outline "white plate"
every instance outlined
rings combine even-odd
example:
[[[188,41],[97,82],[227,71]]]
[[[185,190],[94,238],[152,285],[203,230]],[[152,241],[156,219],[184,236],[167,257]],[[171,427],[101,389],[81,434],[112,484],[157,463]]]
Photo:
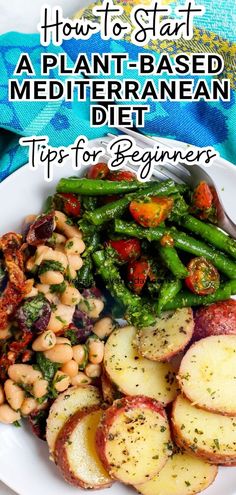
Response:
[[[85,491],[67,485],[62,479],[58,470],[48,459],[48,452],[46,444],[33,436],[27,427],[17,428],[10,426],[0,425],[0,479],[7,485],[20,495],[66,495],[81,494]],[[74,175],[69,162],[62,168],[55,168],[54,182],[46,183],[43,179],[43,172],[40,168],[36,171],[31,172],[26,165],[4,181],[0,186],[0,234],[13,230],[19,230],[22,220],[27,214],[39,212],[46,197],[55,191],[55,186],[60,177]],[[219,186],[223,200],[229,214],[236,220],[235,196],[236,174],[236,167],[220,158],[209,171]],[[220,472],[214,484],[203,493],[206,495],[236,495],[236,468],[223,468]],[[133,489],[117,483],[111,489],[91,492],[103,495],[131,495],[135,493]]]

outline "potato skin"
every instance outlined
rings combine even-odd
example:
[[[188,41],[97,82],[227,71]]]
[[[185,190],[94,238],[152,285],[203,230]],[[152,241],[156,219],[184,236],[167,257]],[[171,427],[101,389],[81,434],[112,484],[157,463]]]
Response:
[[[194,330],[194,323],[193,312],[191,308],[182,308],[172,312],[167,312],[156,319],[156,324],[150,327],[140,329],[137,333],[136,340],[138,350],[141,355],[142,356],[152,361],[163,362],[167,362],[169,361],[183,351],[192,339]],[[179,336],[181,335],[181,341],[179,341]],[[151,341],[151,345],[146,344]],[[172,348],[170,348],[170,344],[172,344]]]
[[[236,334],[236,300],[230,299],[229,300],[215,303],[209,306],[201,308],[195,312],[195,324],[193,338],[195,340],[199,340],[208,336],[213,335]]]
[[[116,386],[111,382],[104,369],[103,369],[101,377],[101,386],[103,398],[106,403],[111,405],[118,398],[122,396],[122,395],[118,390]]]
[[[94,485],[92,486],[77,478],[71,470],[68,460],[66,450],[66,443],[68,440],[68,438],[73,431],[77,424],[88,414],[99,410],[101,406],[97,405],[98,406],[92,406],[79,411],[69,418],[59,433],[56,440],[54,455],[55,457],[55,462],[57,466],[60,470],[64,478],[69,484],[85,489],[92,488],[97,490],[109,487],[113,484],[109,483],[100,485]]]
[[[145,407],[149,408],[163,416],[167,421],[167,417],[162,405],[156,401],[154,399],[142,396],[127,396],[113,402],[113,405],[106,410],[104,412],[97,430],[96,435],[96,442],[97,452],[104,467],[111,477],[115,478],[110,471],[111,471],[111,467],[108,460],[106,456],[106,444],[109,433],[110,428],[118,415],[124,413],[128,409],[145,405]]]
[[[83,410],[87,407],[100,406],[102,398],[98,389],[92,385],[81,386],[75,385],[59,395],[50,408],[49,414],[47,419],[46,438],[52,460],[54,456],[55,445],[57,436],[65,424],[67,420],[79,410]],[[81,392],[83,397],[81,403]]]
[[[205,460],[211,464],[218,465],[224,465],[232,466],[236,465],[236,453],[235,456],[235,462],[231,456],[226,456],[211,452],[208,453],[195,445],[194,451],[191,446],[183,437],[181,429],[177,426],[174,420],[174,414],[175,408],[177,405],[178,396],[174,402],[172,406],[171,417],[171,430],[173,439],[176,444],[180,449],[184,450],[193,455]]]

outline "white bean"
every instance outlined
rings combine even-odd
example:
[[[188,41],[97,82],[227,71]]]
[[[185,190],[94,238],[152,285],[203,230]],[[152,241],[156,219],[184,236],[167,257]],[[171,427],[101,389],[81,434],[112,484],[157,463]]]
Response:
[[[61,253],[65,256],[66,256],[65,251],[64,245],[62,244],[60,244],[56,246],[56,251],[57,253]],[[66,262],[68,266],[68,260],[66,257]]]
[[[98,336],[100,339],[104,339],[105,338],[111,334],[115,326],[113,321],[112,318],[108,317],[103,317],[105,318],[102,318],[95,323],[93,329],[94,334]]]
[[[62,293],[61,298],[61,302],[66,305],[73,306],[77,305],[80,301],[82,298],[81,294],[80,293],[75,287],[68,285],[67,286],[64,292]]]
[[[56,337],[56,343],[59,344],[66,344],[71,345],[71,343],[69,339],[68,338],[59,336],[60,337]]]
[[[36,412],[41,410],[44,409],[48,401],[46,399],[41,403],[37,402],[39,401],[32,397],[26,397],[22,405],[21,410],[20,410],[23,415],[26,416],[32,413],[32,412]]]
[[[73,358],[76,362],[79,365],[83,364],[87,359],[88,354],[86,346],[79,344],[72,347],[73,353]]]
[[[43,397],[47,394],[48,388],[48,381],[44,379],[40,379],[40,380],[35,381],[33,385],[33,389],[32,392],[34,397],[38,399]]]
[[[35,257],[33,256],[29,258],[26,263],[26,270],[28,271],[32,271],[35,265]]]
[[[74,254],[71,254],[67,255],[67,256],[69,264],[69,268],[71,268],[77,271],[83,266],[83,261],[80,255]]]
[[[38,246],[35,257],[35,263],[36,265],[40,265],[43,261],[56,261],[61,263],[66,270],[68,263],[68,261],[66,255],[60,251],[56,249],[54,251],[51,247],[43,246]]]
[[[54,348],[50,350],[44,352],[45,357],[49,359],[50,361],[62,364],[64,364],[70,361],[73,357],[73,351],[71,346],[67,344],[56,344]]]
[[[67,255],[80,254],[84,252],[86,246],[83,240],[78,238],[79,237],[73,237],[69,239],[68,240],[65,245],[65,251]]]
[[[0,405],[0,422],[6,424],[11,424],[21,419],[21,417],[20,413],[15,411],[7,404],[4,404]]]
[[[25,398],[25,394],[23,390],[12,380],[11,379],[7,379],[4,384],[4,389],[7,402],[8,402],[12,409],[18,411],[21,407]]]
[[[11,379],[16,383],[22,383],[27,385],[31,385],[37,380],[41,379],[43,374],[39,371],[34,369],[33,366],[25,364],[12,364],[8,369],[8,374]]]
[[[74,386],[85,386],[91,383],[92,380],[82,372],[79,372],[78,374],[71,379],[71,384]]]
[[[88,344],[89,361],[94,364],[99,364],[103,361],[104,353],[104,344],[103,342],[99,340],[91,339]]]
[[[58,249],[55,249],[53,252],[53,260],[58,262],[61,263],[61,264],[65,270],[67,270],[66,269],[68,265],[68,260],[66,255],[63,251],[62,253],[62,247],[58,247]]]
[[[80,230],[76,226],[72,225],[65,224],[63,228],[63,231],[65,235],[69,238],[76,237],[80,239],[82,238],[82,234]]]
[[[70,385],[70,376],[69,376],[61,371],[57,371],[54,378],[54,387],[58,392],[62,392],[66,390]]]
[[[61,272],[57,271],[49,270],[39,276],[41,284],[46,284],[51,285],[56,284],[61,284],[64,280],[63,274]]]
[[[86,367],[85,368],[85,374],[90,378],[95,378],[100,377],[102,372],[102,368],[100,364],[96,364],[88,363]]]
[[[65,236],[69,238],[74,237],[81,238],[82,236],[81,231],[76,227],[65,222],[69,221],[68,220],[67,216],[63,213],[59,211],[57,211],[55,212],[56,218],[56,224],[58,228]]]
[[[33,287],[32,287],[31,291],[26,294],[25,297],[26,298],[28,298],[33,297],[38,295],[38,291],[37,288]]]
[[[56,305],[60,304],[60,300],[57,294],[58,293],[54,293],[48,292],[45,296],[48,301],[54,305]]]
[[[39,406],[38,402],[32,397],[26,397],[21,407],[21,413],[25,416],[29,415],[30,414],[34,411],[37,411]]]
[[[72,378],[78,374],[78,365],[75,360],[72,359],[72,360],[66,363],[61,367],[61,371],[66,374],[71,378]]]
[[[37,352],[41,352],[52,348],[55,346],[56,342],[56,338],[55,334],[51,331],[45,331],[34,341],[32,345],[32,349]]]
[[[61,234],[57,233],[54,233],[53,235],[55,243],[59,245],[62,244],[64,244],[66,241],[67,240],[66,237]]]
[[[1,405],[5,402],[5,398],[4,389],[2,385],[0,385],[0,405]]]
[[[37,284],[36,287],[40,293],[42,293],[46,295],[50,290],[50,285],[48,284]]]
[[[75,280],[77,277],[77,273],[75,269],[70,265],[69,264],[67,270],[68,278],[71,280]]]
[[[81,302],[79,305],[80,309],[86,313],[87,313],[89,317],[94,318],[98,318],[101,312],[103,311],[104,307],[104,303],[101,299],[93,298],[87,298],[86,300],[82,301]]]
[[[55,309],[51,314],[50,320],[48,326],[48,330],[51,330],[56,333],[60,331],[64,328],[68,326],[72,321],[75,309],[76,308],[67,305],[59,304],[58,304]]]
[[[38,293],[37,287],[36,289],[34,286],[34,279],[29,279],[26,281],[25,288],[25,298],[36,296]]]
[[[34,261],[35,259],[35,265],[39,266],[42,262],[43,261],[47,259],[50,259],[50,253],[54,252],[53,251],[52,248],[49,247],[44,245],[39,245],[41,246],[38,246],[36,251]]]

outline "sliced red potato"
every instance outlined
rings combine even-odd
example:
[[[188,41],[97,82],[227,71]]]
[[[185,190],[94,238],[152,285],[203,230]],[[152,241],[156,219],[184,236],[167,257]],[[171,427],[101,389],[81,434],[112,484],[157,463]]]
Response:
[[[95,405],[99,405],[101,402],[101,396],[97,388],[90,386],[75,386],[60,394],[58,398],[54,402],[50,410],[47,422],[46,438],[49,448],[50,454],[53,456],[56,441],[58,434],[68,419],[76,412]]]
[[[158,402],[146,397],[141,396],[137,397],[125,397],[114,402],[112,406],[104,412],[96,436],[97,450],[105,468],[106,468],[112,478],[117,479],[127,484],[139,484],[151,478],[160,471],[167,461],[172,446],[171,441],[168,421],[164,410]]]
[[[177,310],[174,312],[167,312],[156,319],[156,323],[153,326],[140,329],[137,334],[137,344],[139,351],[142,356],[154,361],[166,361],[178,354],[182,350],[184,349],[191,339],[193,334],[194,324],[193,313],[191,308],[183,308]]]
[[[229,300],[218,302],[206,307],[202,307],[198,309],[195,315],[195,320],[194,339],[197,340],[212,335],[236,334],[236,301],[232,299]]]
[[[230,415],[236,415],[236,335],[223,335],[219,336],[211,336],[201,340],[192,345],[186,353],[181,363],[178,375],[180,386],[185,396],[196,405],[208,410]]]
[[[97,489],[109,487],[112,483],[111,478],[105,470],[97,454],[95,437],[97,428],[103,412],[98,406],[93,406],[85,410],[79,411],[69,418],[58,435],[55,446],[55,461],[62,473],[64,479],[72,485],[84,488],[92,488]]]
[[[140,485],[136,486],[137,490],[143,495],[194,495],[201,492],[211,485],[215,479],[218,471],[217,466],[212,465],[201,459],[180,451],[171,456],[162,470],[152,479]]]
[[[173,406],[171,419],[174,438],[178,446],[199,457],[213,464],[223,464],[234,463],[236,460],[236,418],[223,415],[203,410],[196,407],[187,399],[182,396],[178,396]]]
[[[155,362],[140,356],[135,342],[137,329],[131,326],[116,329],[109,337],[105,345],[104,362],[104,367],[107,374],[110,379],[118,388],[122,393],[135,396],[142,395],[153,398],[165,405],[173,401],[177,394],[177,386],[174,369],[171,363],[161,363]]]

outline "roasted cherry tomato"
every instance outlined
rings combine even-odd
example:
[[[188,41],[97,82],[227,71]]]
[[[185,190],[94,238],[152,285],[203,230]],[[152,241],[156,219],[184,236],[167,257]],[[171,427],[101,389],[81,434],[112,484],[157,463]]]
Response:
[[[140,259],[129,263],[127,273],[127,277],[129,285],[132,291],[136,293],[136,294],[140,294],[146,282],[150,272],[150,265],[148,261],[144,259]]]
[[[193,207],[198,208],[196,209],[204,210],[209,209],[212,205],[213,201],[213,197],[212,192],[210,188],[206,182],[202,181],[201,181],[195,189],[193,195]]]
[[[174,247],[174,240],[172,236],[168,233],[163,235],[160,241],[161,246],[166,247],[166,246],[169,247]]]
[[[77,217],[80,216],[81,210],[81,205],[80,201],[75,194],[69,193],[61,193],[60,196],[63,200],[63,210],[66,215],[71,216]]]
[[[213,294],[217,290],[219,286],[220,280],[219,274],[216,268],[207,260],[203,257],[198,257],[191,260],[188,265],[189,276],[184,280],[189,290],[194,293],[200,295],[204,295]]]
[[[137,239],[128,239],[126,240],[109,240],[106,244],[111,247],[118,253],[120,261],[124,262],[133,261],[140,257],[141,253],[141,248],[140,241]]]
[[[131,214],[136,222],[145,227],[156,227],[165,220],[171,211],[174,202],[172,198],[166,197],[147,197],[146,199],[134,200],[130,202],[129,209]]]
[[[99,163],[90,167],[87,173],[87,178],[92,179],[102,179],[107,178],[108,175],[110,171],[106,163],[101,163],[103,162]]]
[[[110,172],[107,178],[108,180],[115,181],[130,181],[137,180],[136,174],[130,171],[125,171],[119,170],[121,171],[111,172]]]
[[[113,194],[114,195],[108,195],[101,197],[101,200],[100,200],[102,204],[108,204],[116,201],[121,198],[121,195],[117,195]]]

